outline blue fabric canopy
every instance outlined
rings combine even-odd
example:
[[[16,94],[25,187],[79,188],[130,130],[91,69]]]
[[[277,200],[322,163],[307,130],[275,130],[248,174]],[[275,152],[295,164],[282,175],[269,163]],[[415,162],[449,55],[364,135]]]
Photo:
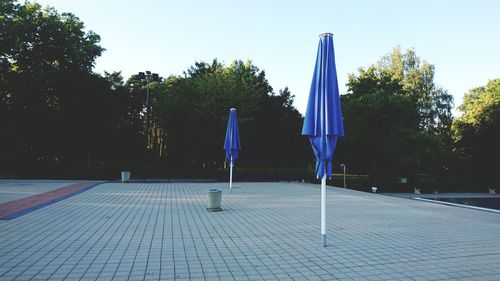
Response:
[[[238,151],[241,149],[239,135],[239,131],[237,121],[236,109],[231,107],[230,111],[228,123],[225,140],[224,147],[226,154],[226,159],[230,162],[231,168],[234,164],[234,161],[238,159]],[[232,155],[232,160],[231,158]]]
[[[321,179],[326,174],[330,179],[332,175],[332,161],[334,152],[338,137],[344,137],[344,132],[337,78],[335,63],[333,41],[333,35],[329,33],[320,34],[315,70],[313,76],[307,108],[302,131],[302,135],[310,136],[309,137],[316,160],[316,176]]]

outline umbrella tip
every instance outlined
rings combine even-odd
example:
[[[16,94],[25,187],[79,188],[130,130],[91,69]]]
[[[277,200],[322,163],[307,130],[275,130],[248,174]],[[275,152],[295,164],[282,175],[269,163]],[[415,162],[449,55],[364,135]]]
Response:
[[[320,37],[325,36],[329,36],[333,37],[333,34],[328,32],[324,32],[319,34]]]

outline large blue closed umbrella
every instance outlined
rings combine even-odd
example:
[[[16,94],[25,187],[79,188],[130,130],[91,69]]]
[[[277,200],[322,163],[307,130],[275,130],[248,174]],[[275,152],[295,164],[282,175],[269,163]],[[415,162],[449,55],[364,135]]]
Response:
[[[230,192],[232,189],[232,174],[234,163],[238,158],[238,153],[241,148],[240,142],[238,125],[237,120],[236,109],[231,107],[229,117],[224,146],[226,153],[226,158],[230,164]]]
[[[333,41],[333,35],[330,33],[320,34],[315,70],[313,76],[307,108],[303,126],[302,134],[309,137],[316,161],[316,175],[321,181],[321,242],[322,246],[326,246],[326,177],[332,178],[332,161],[336,144],[339,137],[344,136],[343,124],[335,63]]]

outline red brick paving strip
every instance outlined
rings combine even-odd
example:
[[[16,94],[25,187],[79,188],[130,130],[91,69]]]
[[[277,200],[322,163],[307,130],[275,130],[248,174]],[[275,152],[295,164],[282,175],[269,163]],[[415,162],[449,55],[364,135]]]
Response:
[[[14,214],[31,208],[43,204],[45,204],[62,197],[67,196],[80,191],[92,185],[94,185],[98,182],[86,182],[84,183],[76,183],[43,193],[7,202],[0,204],[0,219],[5,219]]]

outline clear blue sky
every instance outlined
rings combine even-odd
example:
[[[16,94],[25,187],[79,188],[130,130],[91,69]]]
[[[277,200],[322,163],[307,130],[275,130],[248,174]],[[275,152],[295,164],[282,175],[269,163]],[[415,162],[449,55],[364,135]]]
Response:
[[[493,0],[469,1],[462,0],[384,1],[283,1],[261,0],[242,1],[232,0],[210,1],[183,0],[175,1],[155,0],[141,1],[133,0],[37,0],[40,4],[53,6],[60,12],[72,12],[85,22],[87,29],[95,32],[102,37],[101,45],[108,50],[97,60],[95,71],[122,71],[125,78],[139,71],[150,70],[165,77],[172,74],[179,75],[196,61],[210,62],[214,57],[227,64],[236,59],[251,60],[261,69],[265,70],[268,79],[276,92],[287,85],[295,97],[295,106],[304,114],[315,60],[319,32],[330,32],[334,34],[337,69],[341,93],[345,93],[348,74],[374,63],[398,45],[404,50],[413,47],[421,58],[434,65],[436,69],[436,83],[450,92],[455,98],[455,104],[459,105],[465,92],[472,88],[485,85],[489,79],[500,78],[500,1]]]

